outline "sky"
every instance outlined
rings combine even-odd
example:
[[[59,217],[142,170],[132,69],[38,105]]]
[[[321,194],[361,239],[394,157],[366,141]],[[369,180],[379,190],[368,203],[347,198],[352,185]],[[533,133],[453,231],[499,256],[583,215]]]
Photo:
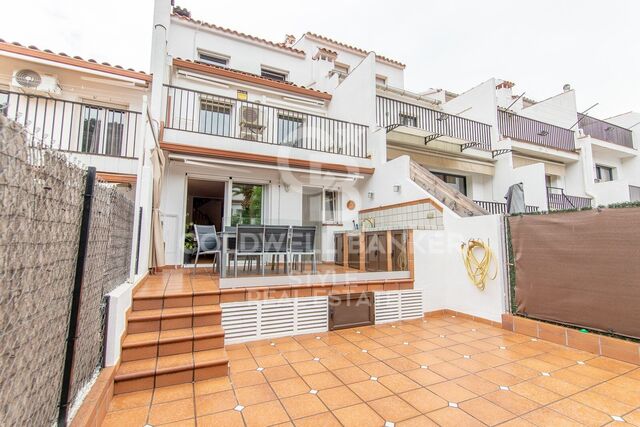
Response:
[[[576,90],[578,109],[584,110],[598,103],[589,113],[601,119],[632,110],[640,111],[640,0],[434,0],[354,1],[349,0],[281,1],[244,0],[240,1],[176,0],[176,4],[188,8],[195,18],[279,42],[288,34],[299,35],[311,31],[406,63],[405,89],[418,92],[435,87],[460,93],[494,76],[516,83],[515,92],[540,101],[558,93],[567,82]],[[5,0],[0,18],[0,38],[25,44],[146,71],[149,67],[153,0],[72,1],[68,0]]]

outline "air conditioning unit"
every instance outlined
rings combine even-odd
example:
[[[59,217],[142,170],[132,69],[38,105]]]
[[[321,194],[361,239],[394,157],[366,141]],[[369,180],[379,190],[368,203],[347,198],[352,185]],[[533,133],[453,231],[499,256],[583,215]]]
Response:
[[[246,127],[242,126],[240,130],[240,138],[251,141],[261,141],[264,127],[251,127],[253,126]]]
[[[13,72],[11,85],[15,88],[32,93],[60,94],[62,92],[56,76],[45,74],[41,74],[35,71],[28,69],[21,69]]]
[[[241,119],[240,124],[242,128],[264,128],[263,120],[263,116],[262,112],[259,107],[255,106],[241,105]]]

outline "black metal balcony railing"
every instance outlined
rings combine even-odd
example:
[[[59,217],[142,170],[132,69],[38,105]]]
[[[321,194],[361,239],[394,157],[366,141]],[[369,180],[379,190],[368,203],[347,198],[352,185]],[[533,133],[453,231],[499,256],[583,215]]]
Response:
[[[556,187],[547,187],[548,211],[560,210],[588,208],[592,206],[592,199],[588,197],[584,197],[568,195],[564,193],[564,189]]]
[[[629,148],[634,148],[633,144],[632,131],[628,129],[589,116],[584,114],[579,113],[578,116],[579,122],[578,127],[582,129],[584,133],[594,138]]]
[[[486,210],[492,214],[507,214],[507,204],[503,202],[484,201],[478,200],[474,200],[474,203]],[[536,206],[525,205],[525,212],[529,213],[536,212],[540,209]]]
[[[376,115],[377,125],[388,129],[403,125],[422,129],[437,135],[446,136],[475,144],[473,148],[491,150],[491,125],[464,118],[428,108],[380,96],[377,96],[376,105]]]
[[[504,137],[508,137],[515,140],[522,141],[560,150],[569,151],[575,151],[575,145],[574,132],[568,129],[521,116],[511,112],[499,108],[497,113],[500,132]]]
[[[303,149],[363,158],[367,157],[367,126],[296,111],[173,86],[166,85],[166,117],[165,128],[197,133],[227,137]]]
[[[42,144],[57,150],[125,158],[137,158],[136,135],[141,126],[140,113],[126,110],[52,98],[8,91],[0,91],[0,113],[24,126],[29,135],[29,142]]]

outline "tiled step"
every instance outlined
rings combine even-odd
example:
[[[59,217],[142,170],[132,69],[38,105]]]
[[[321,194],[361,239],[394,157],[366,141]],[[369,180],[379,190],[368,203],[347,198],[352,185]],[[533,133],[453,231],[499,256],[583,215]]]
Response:
[[[206,326],[221,325],[221,309],[219,305],[203,305],[199,306],[194,306],[133,311],[129,314],[127,334],[137,334],[145,332],[152,332]]]
[[[167,308],[185,307],[209,305],[219,304],[220,300],[220,290],[198,290],[194,291],[188,290],[179,289],[175,290],[149,291],[143,291],[136,293],[133,297],[133,311],[149,310]]]
[[[138,360],[160,356],[165,356],[198,351],[210,350],[224,347],[224,331],[220,325],[204,326],[159,331],[136,333],[127,335],[123,341],[121,359],[124,362]]]
[[[149,358],[121,363],[114,378],[114,394],[118,394],[172,385],[204,380],[228,375],[228,357],[224,347],[219,349],[207,350],[181,354]]]

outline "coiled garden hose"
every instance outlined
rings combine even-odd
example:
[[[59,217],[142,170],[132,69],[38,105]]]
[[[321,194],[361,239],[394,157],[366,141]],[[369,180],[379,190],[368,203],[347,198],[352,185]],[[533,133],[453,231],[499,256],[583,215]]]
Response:
[[[491,248],[480,239],[469,239],[467,243],[462,243],[461,248],[462,258],[469,278],[474,285],[481,291],[485,290],[486,283],[488,278],[492,280],[496,278],[497,274],[497,268],[495,268],[492,277],[490,271],[492,266],[495,266],[495,259]],[[481,257],[477,256],[481,253]]]

